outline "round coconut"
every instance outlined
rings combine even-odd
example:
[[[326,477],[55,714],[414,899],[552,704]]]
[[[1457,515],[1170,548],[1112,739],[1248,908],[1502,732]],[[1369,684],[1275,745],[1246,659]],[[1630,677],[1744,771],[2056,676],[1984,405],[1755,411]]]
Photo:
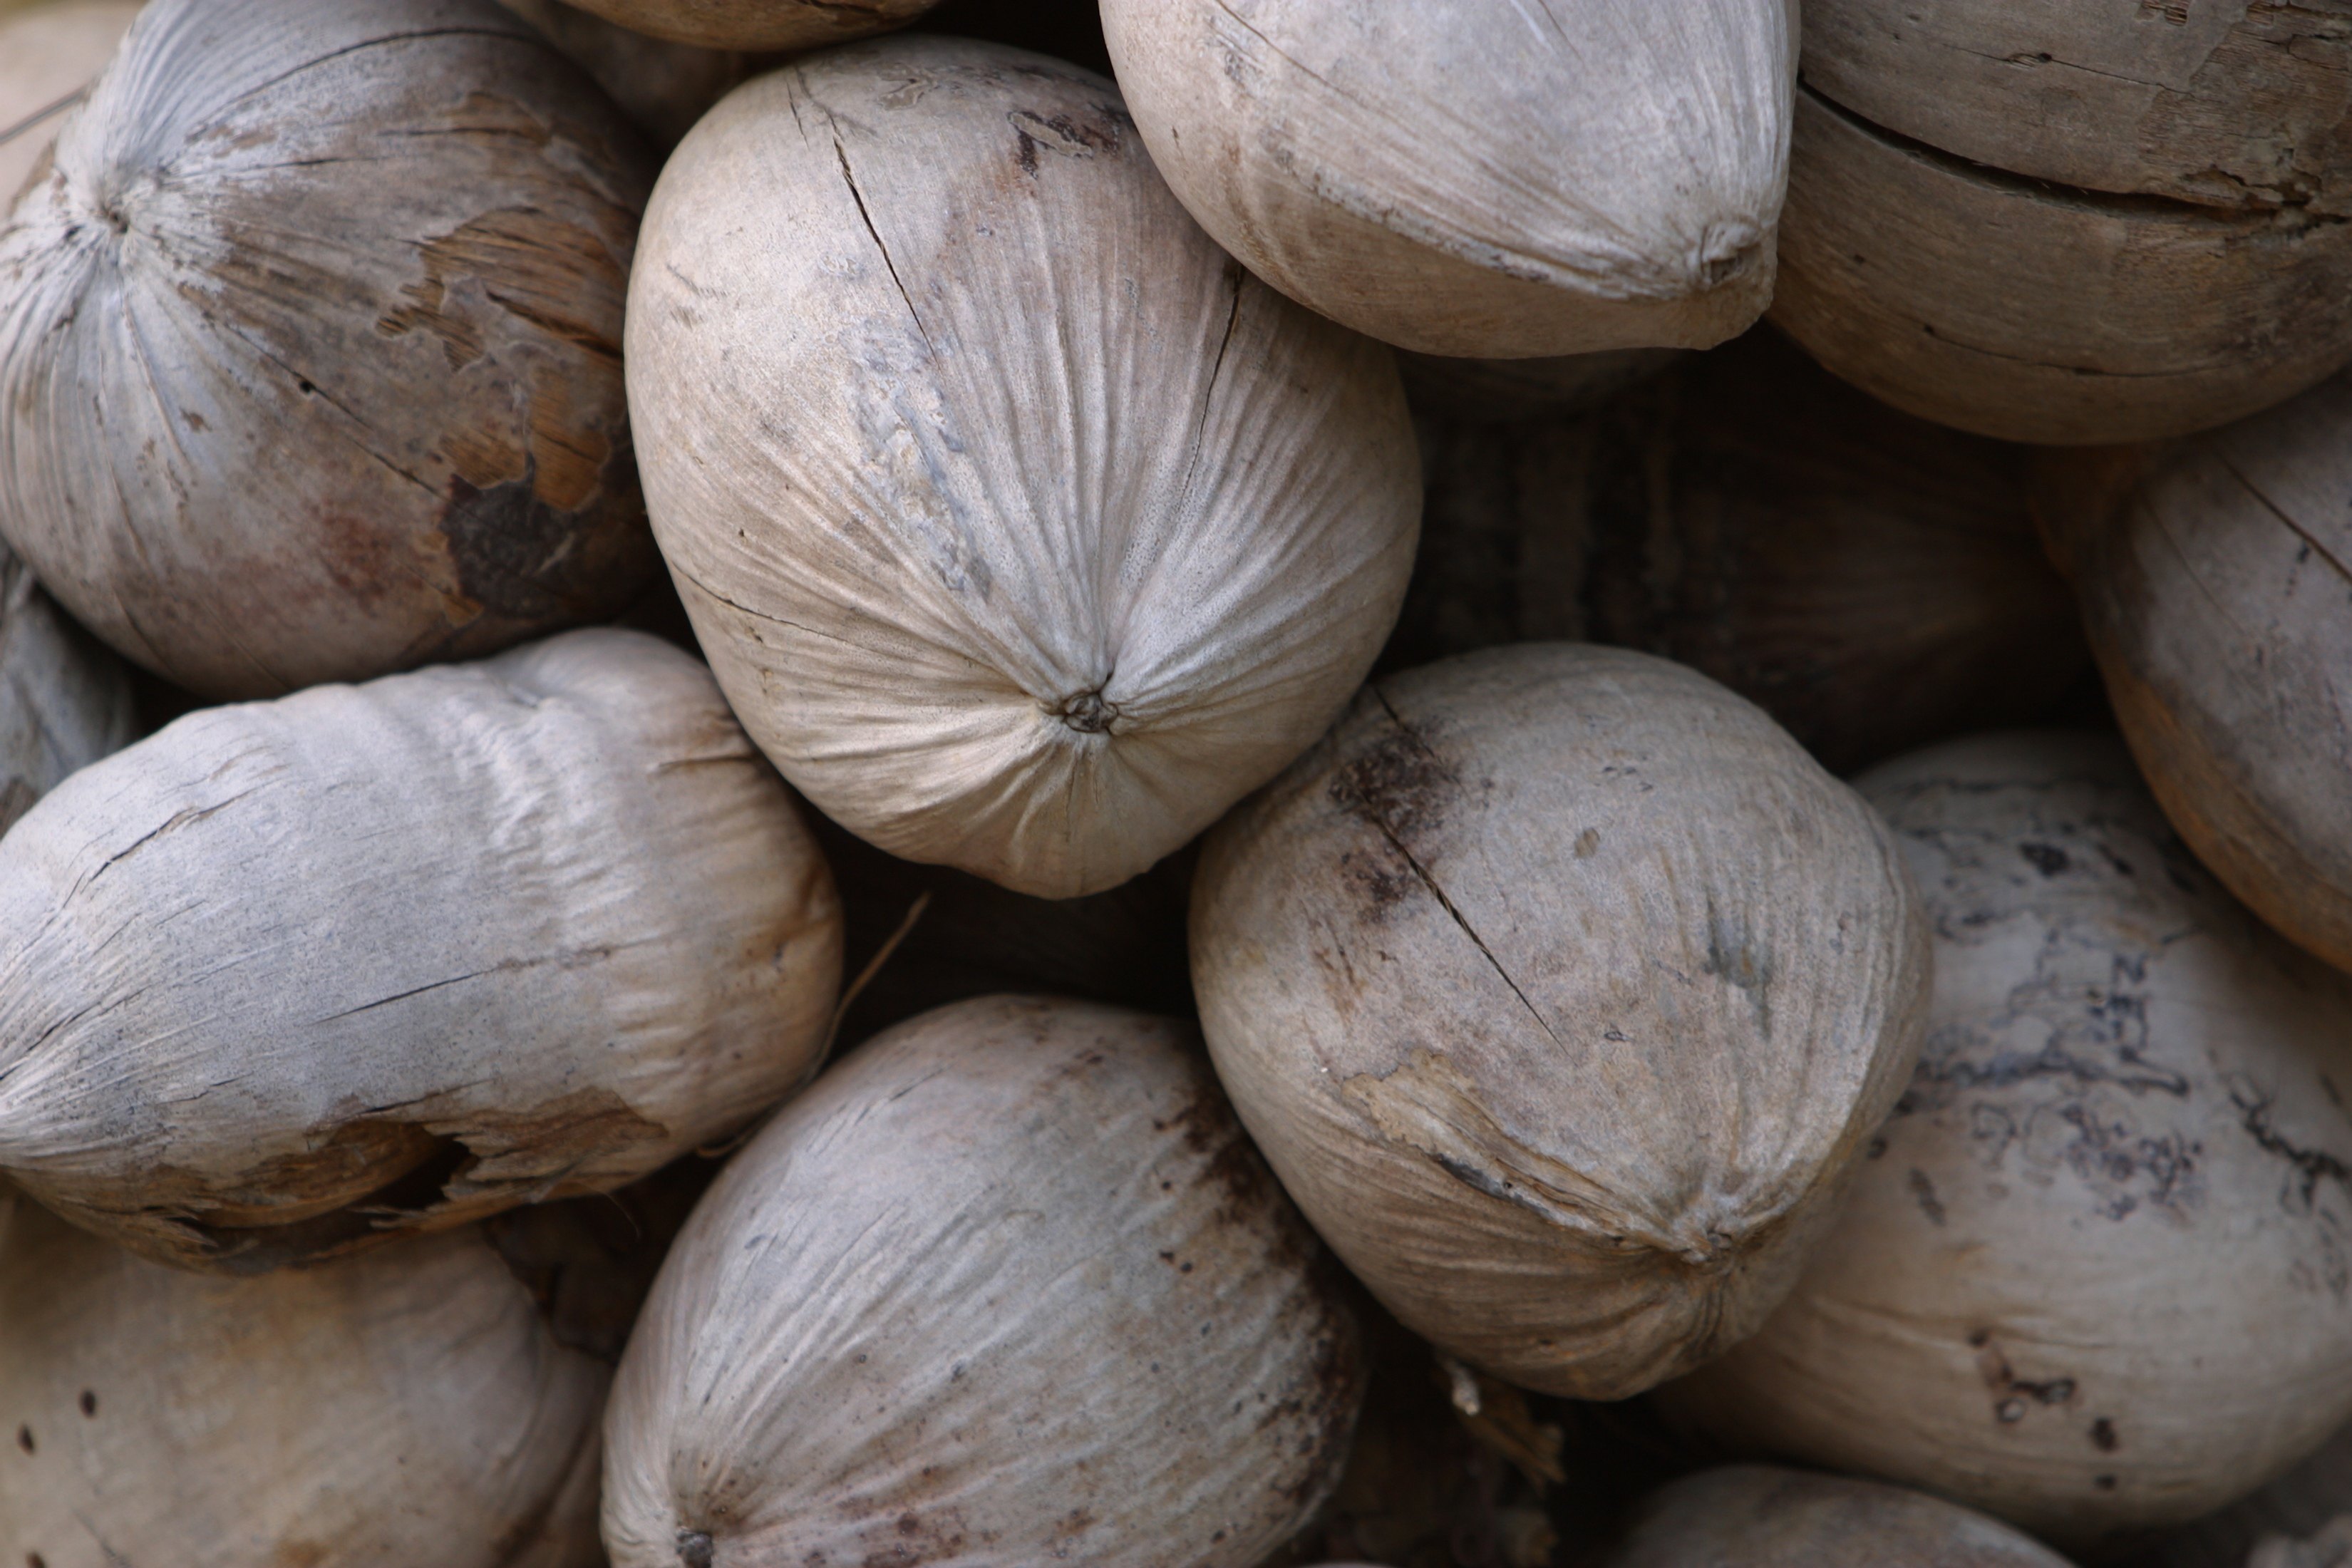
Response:
[[[902,26],[935,5],[939,0],[572,0],[583,8],[635,32],[675,42],[721,50],[800,50],[849,41]]]
[[[1198,230],[1158,177],[1110,84],[1072,65],[991,45],[915,36],[815,55],[739,89],[680,144],[651,203],[628,315],[629,386],[656,533],[700,641],[745,726],[792,782],[831,818],[899,858],[950,865],[1042,897],[1071,897],[1117,885],[1175,850],[1306,747],[1344,704],[1388,634],[1410,567],[1419,510],[1416,451],[1391,355],[1257,284]]]
[[[703,668],[642,633],[576,632],[484,661],[196,713],[67,780],[0,839],[0,927],[16,934],[0,958],[0,1170],[74,1221],[170,1263],[250,1271],[542,1199],[614,1187],[730,1131],[814,1070],[838,983],[841,915],[829,875],[782,784],[736,726]]]
[[[1687,668],[1631,651],[1536,643],[1469,655],[1374,682],[1324,742],[1210,835],[1196,875],[1191,928],[1194,985],[1216,1068],[1268,1160],[1332,1248],[1405,1324],[1458,1357],[1528,1387],[1584,1398],[1622,1398],[1718,1353],[1759,1326],[1790,1285],[1868,1140],[1907,1079],[1927,995],[1927,933],[1894,841],[1865,805],[1752,705]]]
[[[2057,469],[2044,511],[2072,571],[2084,625],[2126,738],[2163,810],[2201,860],[2270,925],[2338,968],[2352,969],[2352,739],[2343,718],[2352,701],[2352,528],[2343,498],[2352,491],[2352,376],[2338,376],[2282,407],[2160,453],[2095,453]]]
[[[2054,444],[2135,441],[2181,435],[2250,415],[2314,384],[2352,356],[2352,225],[2305,207],[2213,206],[2060,188],[1972,162],[1883,130],[1801,83],[1772,319],[1838,375],[1917,416],[2004,439]]]
[[[5,834],[33,803],[73,772],[129,744],[137,731],[136,709],[129,672],[113,655],[81,631],[43,594],[23,565],[0,545],[0,834]]]
[[[1645,1500],[1623,1542],[1601,1560],[1603,1568],[2065,1568],[2065,1559],[2001,1522],[1937,1499],[1873,1482],[1759,1466],[1738,1466],[1708,1470],[1675,1482]]]
[[[1403,347],[1432,354],[1519,357],[1719,343],[1750,325],[1772,297],[1775,235],[1788,168],[1790,94],[1796,59],[1796,8],[1779,0],[1685,0],[1667,15],[1634,0],[1598,0],[1559,12],[1510,0],[1370,0],[1348,5],[1282,4],[1276,0],[1104,0],[1105,37],[1140,132],[1179,196],[1215,239],[1274,286],[1328,317]]]
[[[137,0],[52,0],[19,10],[0,4],[0,219],[47,155],[62,116],[78,102],[111,55],[140,9]]]
[[[1747,1446],[1931,1489],[2063,1542],[2185,1521],[2223,1505],[2282,1473],[2352,1415],[2352,1128],[2339,1088],[2352,1082],[2352,983],[2286,945],[2236,907],[2169,832],[2118,742],[2102,735],[2036,732],[1976,738],[1929,750],[1868,773],[1859,785],[1900,836],[1937,930],[1934,1001],[1917,1075],[1876,1141],[1844,1211],[1787,1302],[1755,1338],[1659,1396],[1673,1415]]]
[[[626,117],[545,38],[491,0],[154,0],[78,110],[0,237],[0,528],[55,596],[101,638],[172,681],[213,697],[269,696],[324,680],[364,679],[431,660],[478,657],[557,627],[615,615],[641,593],[656,562],[635,477],[618,350],[626,272],[653,160]]]
[[[642,127],[658,148],[670,149],[719,98],[769,61],[763,56],[737,49],[709,48],[649,37],[562,0],[500,0],[507,8],[528,20],[583,69]]]
[[[1767,331],[1677,366],[1586,415],[1551,414],[1528,405],[1509,422],[1461,396],[1416,396],[1426,481],[1423,545],[1403,609],[1381,666],[1400,668],[1505,641],[1586,638],[1676,658],[1759,704],[1835,773],[1989,726],[2042,722],[2096,701],[2096,682],[2072,596],[2036,545],[2021,449],[1906,416],[1839,381]]]
[[[371,1568],[410,1562],[452,1568],[596,1568],[597,1420],[610,1372],[604,1363],[557,1342],[524,1287],[476,1230],[430,1237],[370,1257],[249,1280],[207,1279],[158,1267],[68,1226],[28,1202],[0,1194],[0,1553],[14,1568],[116,1568],[152,1562],[184,1568]]]
[[[1231,1115],[1186,1025],[1084,1004],[995,996],[942,1008],[868,1042],[785,1110],[727,1167],[671,1251],[624,1359],[606,1426],[604,1538],[615,1568],[782,1568],[814,1563],[1043,1563],[1247,1568],[1289,1538],[1328,1493],[1345,1452],[1362,1384],[1353,1322],[1317,1280],[1316,1247]]]

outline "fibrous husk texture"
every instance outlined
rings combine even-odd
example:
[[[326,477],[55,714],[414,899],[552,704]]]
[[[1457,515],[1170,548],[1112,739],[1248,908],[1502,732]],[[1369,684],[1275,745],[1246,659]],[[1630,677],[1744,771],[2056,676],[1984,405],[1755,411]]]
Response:
[[[583,8],[630,29],[659,38],[716,49],[796,50],[845,42],[901,26],[930,7],[938,0],[575,0]]]
[[[46,154],[62,117],[105,64],[140,8],[137,0],[47,0],[26,8],[0,4],[0,219]]]
[[[1517,357],[1651,346],[1709,346],[1746,328],[1772,297],[1775,231],[1785,185],[1797,16],[1780,0],[1693,0],[1664,9],[1627,0],[1374,0],[1343,6],[1271,0],[1107,0],[1105,35],[1144,136],[1180,196],[1215,238],[1276,287],[1334,319],[1410,349],[1431,353]]]
[[[0,834],[5,834],[32,804],[72,772],[128,744],[135,733],[135,711],[129,673],[115,658],[62,614],[17,560],[0,545]]]
[[[813,1071],[837,985],[841,919],[830,878],[782,784],[735,725],[701,666],[640,633],[575,632],[488,660],[197,713],[68,780],[0,841],[0,1169],[77,1222],[174,1264],[253,1270],[534,1201],[616,1186],[730,1131]]]
[[[2352,969],[2352,527],[2344,499],[2352,484],[2352,376],[2339,376],[2282,407],[2167,450],[2092,454],[2053,471],[2042,501],[2060,549],[2070,561],[2085,626],[2128,742],[2167,816],[2205,864],[2273,927],[2336,967]]]
[[[1630,651],[1538,644],[1473,654],[1374,682],[1325,741],[1209,837],[1195,881],[1192,929],[1194,984],[1217,1069],[1269,1161],[1327,1241],[1403,1323],[1465,1360],[1533,1389],[1620,1398],[1709,1358],[1755,1329],[1787,1289],[1869,1137],[1908,1077],[1927,990],[1926,929],[1890,837],[1865,806],[1752,706],[1686,668]]]
[[[0,234],[0,529],[74,616],[125,654],[180,684],[215,697],[268,696],[323,680],[363,679],[430,660],[478,657],[551,629],[614,615],[641,591],[654,560],[635,479],[619,358],[625,284],[652,158],[625,116],[529,26],[489,0],[154,0],[85,102],[62,124],[52,158]]]
[[[2008,1525],[1942,1500],[1872,1482],[1759,1466],[1738,1466],[1706,1471],[1667,1486],[1645,1501],[1625,1542],[1603,1559],[1606,1568],[2069,1568],[2064,1559]]]
[[[1078,1003],[995,997],[945,1007],[868,1042],[784,1110],[729,1165],[673,1248],[623,1363],[608,1422],[604,1537],[616,1568],[781,1568],[812,1563],[951,1563],[991,1568],[1050,1561],[1235,1568],[1255,1563],[1312,1514],[1344,1458],[1361,1380],[1352,1323],[1318,1282],[1314,1243],[1236,1125],[1185,1025]]]
[[[912,36],[814,56],[739,89],[679,146],[651,205],[629,312],[630,387],[657,537],[714,669],[754,739],[825,815],[896,856],[955,866],[1028,893],[1064,898],[1116,885],[1165,857],[1302,750],[1342,706],[1391,625],[1415,542],[1418,467],[1391,355],[1281,299],[1218,251],[1167,192],[1110,84],[1073,66],[988,45]]]
[[[2073,600],[2035,544],[2021,448],[1937,426],[1874,402],[1818,368],[1775,334],[1761,332],[1675,367],[1586,413],[1557,412],[1532,395],[1467,402],[1454,390],[1412,384],[1425,470],[1423,542],[1399,624],[1381,663],[1396,669],[1498,642],[1590,638],[1685,661],[1761,706],[1836,773],[1985,726],[2041,721],[2097,699]]]
[[[601,1363],[557,1343],[525,1289],[476,1230],[423,1238],[366,1257],[255,1279],[212,1279],[159,1267],[68,1226],[25,1199],[0,1194],[0,1548],[10,1563],[82,1568],[169,1563],[178,1568],[601,1568],[595,1529],[598,1418],[610,1373]]]
[[[2351,1126],[2338,1092],[2352,1072],[2352,984],[2274,938],[2227,898],[2171,834],[2111,737],[2043,731],[1955,742],[1873,771],[1859,784],[1898,834],[1936,925],[1936,976],[1927,1041],[1914,1081],[1881,1132],[1843,1215],[1790,1298],[1756,1338],[1660,1396],[1686,1421],[1798,1459],[1924,1486],[2063,1542],[2186,1521],[2277,1477],[2352,1414]]]

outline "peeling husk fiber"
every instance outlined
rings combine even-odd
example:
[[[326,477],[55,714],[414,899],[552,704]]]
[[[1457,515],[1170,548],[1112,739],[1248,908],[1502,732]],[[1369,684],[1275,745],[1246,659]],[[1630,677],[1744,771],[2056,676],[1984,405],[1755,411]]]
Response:
[[[1622,1398],[1707,1359],[1754,1330],[1787,1289],[1870,1136],[1907,1079],[1927,994],[1927,931],[1891,837],[1871,812],[1754,707],[1688,669],[1643,654],[1564,644],[1531,644],[1467,655],[1373,682],[1327,739],[1209,836],[1195,879],[1191,932],[1195,992],[1217,1070],[1267,1159],[1332,1248],[1400,1320],[1443,1348],[1515,1384],[1583,1398]]]
[[[662,39],[715,49],[799,50],[842,43],[903,26],[929,9],[938,0],[575,0],[581,7],[636,32]]]
[[[1418,462],[1392,356],[1255,282],[1199,231],[1159,178],[1111,85],[1076,66],[994,46],[913,35],[810,56],[732,93],[678,147],[651,204],[628,316],[629,384],[656,534],[700,642],[745,726],[789,779],[830,818],[902,858],[950,865],[1038,896],[1071,897],[1115,886],[1167,856],[1313,742],[1363,676],[1394,619],[1416,537]]]
[[[601,1568],[595,1525],[599,1416],[609,1368],[555,1342],[528,1292],[475,1229],[423,1238],[362,1258],[251,1279],[205,1279],[144,1262],[0,1189],[0,1551],[8,1563],[74,1568],[171,1563],[172,1568]]]
[[[26,7],[0,4],[0,220],[45,156],[64,114],[103,67],[140,7],[136,0],[50,0]]]
[[[1736,1466],[1705,1471],[1667,1485],[1643,1503],[1625,1542],[1601,1559],[1601,1568],[2069,1568],[2064,1558],[2001,1522],[1933,1497],[1871,1482],[1761,1466]]]
[[[43,593],[21,563],[0,545],[0,835],[4,835],[38,798],[76,770],[126,745],[135,734],[136,715],[129,673],[115,657],[70,621]]]
[[[614,616],[641,594],[656,562],[635,477],[619,354],[625,279],[653,157],[627,117],[530,26],[489,0],[152,0],[84,103],[61,123],[53,156],[0,232],[0,529],[58,601],[100,637],[171,681],[214,698],[256,697],[493,651],[551,630]]]
[[[1923,1487],[2005,1518],[2063,1545],[2196,1518],[2277,1477],[2352,1415],[2351,1126],[2337,1090],[2352,1079],[2352,982],[2294,950],[2240,910],[2173,837],[2113,737],[2039,731],[1956,741],[1874,770],[1857,783],[1899,836],[1937,929],[1935,992],[1920,1067],[1796,1289],[1755,1339],[1657,1396],[1671,1415],[1745,1447]]]
[[[0,1171],[74,1221],[168,1263],[246,1271],[333,1254],[526,1202],[610,1189],[730,1132],[814,1072],[838,984],[842,917],[829,874],[782,784],[741,733],[698,663],[643,633],[587,629],[475,663],[198,712],[67,780],[0,841]]]
[[[672,1249],[623,1362],[606,1426],[604,1538],[615,1568],[798,1568],[806,1563],[944,1563],[999,1568],[1063,1560],[1114,1567],[1248,1568],[1297,1531],[1328,1491],[1345,1454],[1363,1383],[1353,1322],[1319,1280],[1318,1249],[1227,1109],[1188,1025],[1066,1001],[993,996],[945,1007],[877,1037],[828,1072],[734,1158]]]
[[[1217,241],[1284,293],[1355,329],[1423,353],[1515,358],[1720,342],[1752,324],[1772,296],[1775,234],[1786,180],[1797,15],[1780,0],[1683,0],[1666,8],[1631,0],[1586,0],[1562,10],[1510,0],[1361,0],[1344,5],[1263,0],[1105,0],[1105,38],[1145,139],[1179,196]]]

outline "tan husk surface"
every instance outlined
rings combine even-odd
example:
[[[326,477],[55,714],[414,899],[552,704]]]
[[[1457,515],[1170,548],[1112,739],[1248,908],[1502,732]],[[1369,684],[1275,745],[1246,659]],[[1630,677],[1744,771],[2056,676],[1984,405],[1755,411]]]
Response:
[[[1349,5],[1283,4],[1283,0],[1106,0],[1105,36],[1146,142],[1181,198],[1214,237],[1276,288],[1343,323],[1423,353],[1517,357],[1721,342],[1754,321],[1772,295],[1774,236],[1785,183],[1797,15],[1778,0],[1683,0],[1667,9],[1633,0],[1595,0],[1564,8],[1505,0],[1364,0]]]
[[[702,646],[748,730],[795,785],[831,818],[902,858],[952,865],[1028,893],[1064,898],[1117,885],[1179,847],[1319,734],[1373,660],[1409,574],[1418,509],[1416,453],[1391,354],[1281,299],[1216,249],[1160,183],[1110,84],[1071,65],[993,46],[913,35],[813,56],[739,89],[680,144],[652,202],[628,313],[629,383],[656,532]]]
[[[782,50],[812,48],[856,39],[906,25],[938,0],[575,0],[583,8],[630,29],[659,38],[716,49]]]
[[[575,632],[488,660],[197,713],[68,780],[0,839],[0,928],[16,934],[0,958],[0,1169],[75,1221],[171,1263],[247,1271],[344,1250],[524,1202],[614,1187],[727,1132],[801,1084],[814,1067],[838,983],[841,915],[829,875],[781,784],[733,722],[705,671],[688,656],[639,633]]]
[[[735,1157],[672,1249],[622,1365],[606,1427],[604,1537],[616,1568],[797,1568],[807,1563],[945,1562],[995,1568],[1065,1560],[1118,1568],[1247,1568],[1292,1533],[1323,1500],[1344,1457],[1362,1384],[1353,1324],[1321,1284],[1314,1243],[1233,1120],[1186,1025],[1087,1004],[998,996],[945,1007],[876,1038],[833,1068]]]
[[[1468,1361],[1528,1387],[1594,1398],[1623,1397],[1717,1353],[1757,1327],[1789,1284],[1867,1139],[1907,1078],[1926,994],[1926,931],[1890,837],[1865,807],[1755,708],[1685,668],[1626,651],[1540,643],[1473,654],[1374,682],[1327,740],[1210,835],[1195,878],[1192,931],[1195,990],[1217,1069],[1269,1161],[1333,1249],[1406,1325]]]
[[[2352,521],[2344,502],[2352,482],[2352,376],[2338,376],[2284,405],[2162,453],[2088,453],[2077,465],[2052,466],[2042,507],[2071,564],[2085,627],[2127,741],[2167,816],[2207,866],[2273,927],[2338,968],[2352,969]]]
[[[531,27],[489,0],[153,0],[85,103],[62,123],[52,162],[0,235],[0,528],[55,596],[104,640],[176,683],[215,697],[257,696],[491,651],[557,627],[610,616],[637,596],[655,561],[635,476],[618,355],[625,279],[652,155],[624,114]]]
[[[46,154],[66,110],[103,66],[140,8],[137,0],[50,0],[21,9],[0,4],[0,219]]]
[[[1756,1338],[1658,1397],[1673,1414],[1750,1447],[1929,1488],[2064,1542],[2193,1519],[2276,1477],[2352,1414],[2352,1255],[2346,1247],[2352,1129],[2337,1090],[2352,1079],[2352,983],[2288,947],[2238,909],[2171,835],[2112,737],[2031,731],[1955,742],[1875,770],[1858,784],[1899,835],[1937,929],[1935,999],[1918,1072],[1797,1289]]]
[[[39,588],[25,567],[0,545],[0,834],[4,834],[37,800],[77,769],[116,751],[134,738],[136,719],[129,674],[114,656],[71,622]]]
[[[2001,1522],[1935,1498],[1871,1482],[1760,1466],[1736,1466],[1703,1472],[1670,1484],[1644,1501],[1624,1542],[1601,1559],[1602,1568],[2068,1568],[2064,1559]]]
[[[154,1266],[81,1232],[0,1188],[0,1557],[47,1568],[600,1568],[595,1526],[598,1415],[609,1374],[603,1363],[559,1344],[507,1266],[473,1229],[424,1238],[366,1257],[255,1279],[211,1279]]]

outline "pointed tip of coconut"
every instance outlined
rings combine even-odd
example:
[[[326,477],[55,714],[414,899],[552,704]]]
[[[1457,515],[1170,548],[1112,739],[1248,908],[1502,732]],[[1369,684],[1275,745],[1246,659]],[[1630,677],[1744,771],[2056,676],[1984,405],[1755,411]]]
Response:
[[[714,1561],[714,1543],[712,1536],[705,1531],[681,1529],[676,1533],[675,1543],[677,1555],[683,1568],[710,1568]]]

